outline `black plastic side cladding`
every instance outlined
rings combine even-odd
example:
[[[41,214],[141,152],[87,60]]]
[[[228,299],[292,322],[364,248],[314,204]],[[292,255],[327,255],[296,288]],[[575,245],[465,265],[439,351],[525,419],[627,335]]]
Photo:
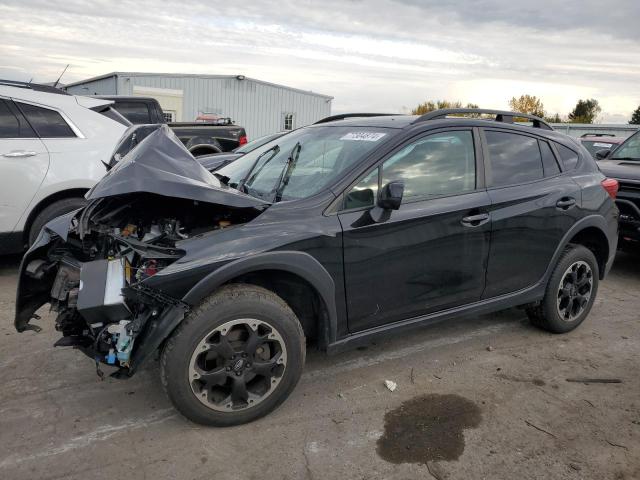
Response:
[[[214,271],[200,280],[184,297],[183,301],[191,305],[195,305],[199,303],[221,285],[241,275],[261,270],[280,270],[292,273],[304,279],[317,291],[326,309],[328,318],[323,320],[322,337],[319,342],[322,349],[337,340],[337,312],[335,294],[335,284],[332,277],[327,271],[317,260],[307,253],[296,251],[277,251],[259,254],[231,262]]]

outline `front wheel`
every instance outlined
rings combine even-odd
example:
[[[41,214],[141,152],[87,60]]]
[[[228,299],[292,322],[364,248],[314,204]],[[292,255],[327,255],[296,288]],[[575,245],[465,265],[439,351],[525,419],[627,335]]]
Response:
[[[575,329],[588,315],[594,303],[599,283],[599,272],[597,260],[592,252],[587,248],[581,245],[575,245],[567,248],[560,258],[551,276],[547,286],[545,296],[540,305],[526,309],[532,323],[539,327],[554,333],[564,333]]]
[[[237,284],[224,287],[207,299],[185,319],[167,342],[161,357],[161,378],[166,391],[174,406],[187,418],[197,423],[216,426],[230,426],[249,422],[270,413],[287,398],[299,380],[305,360],[305,339],[300,323],[286,303],[272,292],[257,286]]]

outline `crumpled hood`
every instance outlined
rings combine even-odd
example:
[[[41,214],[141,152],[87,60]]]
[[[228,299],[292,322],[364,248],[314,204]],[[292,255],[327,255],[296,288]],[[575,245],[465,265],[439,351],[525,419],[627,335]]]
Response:
[[[200,164],[167,126],[163,125],[146,137],[113,166],[101,180],[85,195],[90,200],[133,193],[142,192],[187,199],[239,208],[262,207],[269,205],[269,203],[242,193],[223,184]]]
[[[612,160],[606,159],[598,162],[598,166],[602,172],[608,177],[618,179],[640,180],[640,160]]]
[[[198,157],[196,159],[204,168],[211,172],[213,172],[231,163],[241,157],[244,154],[232,153],[223,153],[219,154],[209,155]]]

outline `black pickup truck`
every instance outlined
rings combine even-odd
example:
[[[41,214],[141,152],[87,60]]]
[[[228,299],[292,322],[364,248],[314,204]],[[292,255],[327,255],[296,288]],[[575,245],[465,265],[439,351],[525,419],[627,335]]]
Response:
[[[231,120],[226,118],[210,122],[167,122],[159,102],[154,97],[124,96],[114,95],[116,96],[97,96],[100,98],[114,101],[113,107],[122,115],[134,125],[143,124],[167,124],[174,132],[194,157],[224,152],[229,152],[247,143],[247,136],[244,128],[233,124]]]

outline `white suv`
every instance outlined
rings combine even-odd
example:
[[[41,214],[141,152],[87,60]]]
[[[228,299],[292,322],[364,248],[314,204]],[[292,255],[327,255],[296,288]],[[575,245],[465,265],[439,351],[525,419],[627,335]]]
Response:
[[[54,218],[84,205],[84,194],[107,172],[102,161],[108,162],[114,146],[130,123],[110,107],[111,101],[66,94],[60,90],[47,86],[0,80],[0,254],[18,252],[35,239],[43,225]]]

